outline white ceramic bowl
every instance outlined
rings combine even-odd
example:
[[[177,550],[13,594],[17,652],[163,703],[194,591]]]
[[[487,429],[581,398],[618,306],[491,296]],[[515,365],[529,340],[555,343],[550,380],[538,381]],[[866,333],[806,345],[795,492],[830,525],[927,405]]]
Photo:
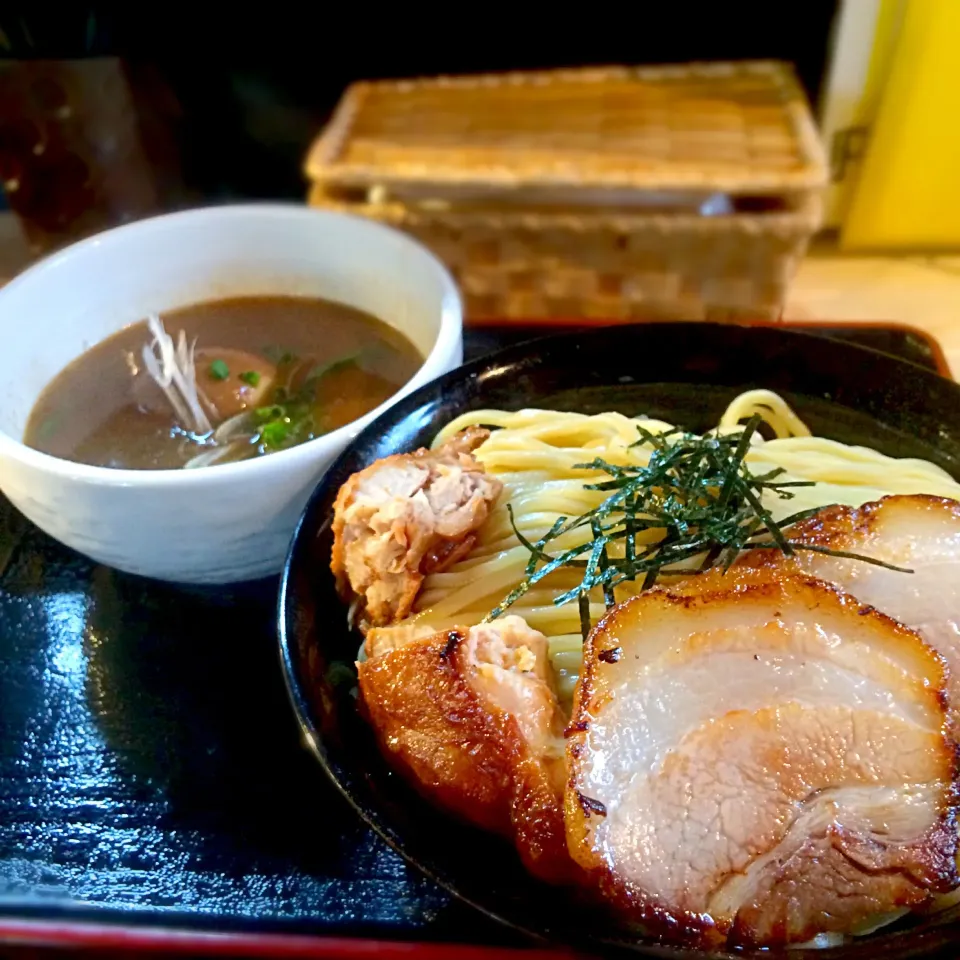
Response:
[[[462,323],[460,297],[449,274],[428,251],[401,233],[366,220],[294,206],[256,205],[202,209],[144,220],[87,239],[35,265],[0,291],[0,489],[26,516],[53,537],[96,560],[128,572],[184,583],[227,583],[277,573],[305,499],[331,460],[363,426],[400,396],[458,365],[462,358]],[[272,293],[317,295],[364,309],[403,332],[427,359],[398,395],[356,422],[290,450],[249,461],[188,471],[117,470],[76,464],[29,449],[21,441],[28,415],[40,392],[56,374],[91,345],[151,312],[165,311],[206,299]]]

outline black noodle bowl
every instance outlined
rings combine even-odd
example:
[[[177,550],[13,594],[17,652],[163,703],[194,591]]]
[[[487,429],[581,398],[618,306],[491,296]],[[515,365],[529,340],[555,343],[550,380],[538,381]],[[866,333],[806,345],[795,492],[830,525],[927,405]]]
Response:
[[[621,950],[662,957],[749,956],[668,946],[621,925],[574,892],[548,887],[527,874],[510,844],[440,814],[388,768],[356,707],[353,662],[361,639],[347,626],[347,609],[337,595],[329,569],[331,508],[339,487],[351,474],[383,456],[429,444],[442,426],[468,409],[541,407],[592,413],[610,410],[665,419],[697,432],[714,425],[730,400],[744,390],[761,387],[780,392],[815,433],[843,442],[870,446],[890,456],[930,459],[960,481],[960,386],[911,364],[868,349],[782,329],[687,323],[664,323],[610,328],[516,346],[455,370],[403,399],[360,434],[321,480],[303,515],[285,564],[278,613],[280,652],[290,698],[306,738],[326,772],[367,823],[412,863],[442,886],[485,913],[537,939],[590,949]],[[960,937],[956,908],[934,916],[903,920],[877,933],[818,953],[823,958],[902,958],[939,953],[952,957]]]

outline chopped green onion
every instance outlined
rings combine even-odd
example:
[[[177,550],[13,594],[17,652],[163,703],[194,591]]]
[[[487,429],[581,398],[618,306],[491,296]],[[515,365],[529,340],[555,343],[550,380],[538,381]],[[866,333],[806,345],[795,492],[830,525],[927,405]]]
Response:
[[[55,414],[44,420],[37,432],[37,436],[38,440],[43,441],[49,439],[56,432],[60,425],[61,418],[59,414]]]
[[[277,420],[283,420],[286,416],[286,410],[284,406],[277,404],[256,408],[253,412],[257,421],[262,424]]]
[[[246,371],[239,374],[239,379],[252,387],[257,387],[261,379],[261,374],[256,371]]]
[[[330,685],[335,688],[346,686],[355,686],[357,683],[357,672],[355,667],[351,663],[336,660],[331,662],[324,674],[325,678]]]
[[[279,447],[285,442],[289,435],[290,431],[290,424],[283,420],[274,420],[264,425],[261,431],[260,440],[265,447]]]
[[[209,365],[208,372],[211,378],[218,381],[226,380],[229,376],[229,366],[221,359],[216,359]]]

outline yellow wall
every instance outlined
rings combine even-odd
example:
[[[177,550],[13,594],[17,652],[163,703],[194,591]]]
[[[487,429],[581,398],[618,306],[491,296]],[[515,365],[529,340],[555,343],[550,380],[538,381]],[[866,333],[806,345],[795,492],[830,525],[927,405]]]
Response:
[[[895,49],[883,87],[879,109],[871,131],[869,144],[841,234],[842,248],[939,248],[960,246],[960,0],[907,0],[902,4],[887,1],[887,17],[902,13]]]

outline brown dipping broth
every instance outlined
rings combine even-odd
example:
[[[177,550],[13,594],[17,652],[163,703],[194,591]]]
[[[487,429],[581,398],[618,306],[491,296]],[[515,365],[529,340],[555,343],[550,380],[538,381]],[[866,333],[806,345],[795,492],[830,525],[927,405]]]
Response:
[[[202,389],[213,384],[209,361],[220,348],[247,351],[276,365],[277,376],[266,397],[257,402],[264,407],[298,400],[301,412],[306,399],[310,410],[308,427],[270,449],[281,449],[348,424],[385,401],[413,376],[424,360],[411,343],[395,329],[358,309],[318,298],[265,296],[227,299],[196,304],[160,315],[168,334],[176,340],[180,330],[197,343],[197,380]],[[82,354],[48,384],[32,409],[23,440],[28,446],[60,458],[97,466],[138,469],[177,469],[204,449],[185,435],[163,394],[143,370],[142,347],[152,339],[144,320],[125,328]],[[229,368],[230,381],[245,371]],[[256,454],[271,450],[258,448]]]

